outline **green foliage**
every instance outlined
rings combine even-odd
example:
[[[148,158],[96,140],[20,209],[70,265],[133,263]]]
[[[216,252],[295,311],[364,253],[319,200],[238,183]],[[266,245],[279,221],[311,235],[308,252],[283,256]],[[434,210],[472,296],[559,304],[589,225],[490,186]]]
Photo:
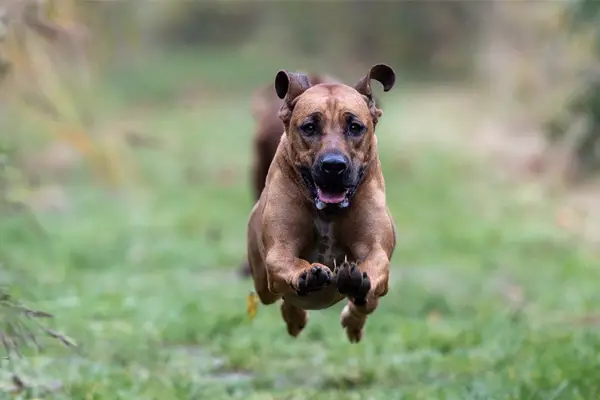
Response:
[[[597,22],[600,11],[600,5],[597,1],[591,0],[577,0],[572,2],[567,8],[574,23],[579,24],[592,24]]]
[[[245,89],[218,98],[218,90],[204,92],[212,101],[193,103],[192,109],[177,106],[177,96],[172,96],[168,106],[129,95],[127,105],[107,81],[96,93],[106,104],[116,100],[127,116],[128,107],[146,107],[136,128],[154,141],[154,147],[136,147],[134,157],[146,180],[138,198],[113,198],[85,179],[68,186],[74,204],[62,214],[40,213],[39,218],[51,238],[52,257],[41,256],[39,244],[14,240],[13,248],[45,284],[36,291],[43,307],[56,311],[58,323],[83,344],[78,355],[51,352],[34,356],[38,379],[59,381],[62,386],[51,394],[55,399],[186,399],[205,398],[228,399],[522,399],[587,399],[598,397],[600,377],[597,359],[600,335],[579,318],[596,310],[599,274],[590,251],[572,240],[552,224],[552,203],[532,201],[516,187],[506,188],[482,165],[438,140],[445,132],[464,129],[464,116],[440,111],[434,96],[419,96],[407,88],[384,96],[387,111],[378,128],[389,203],[398,227],[398,248],[393,260],[391,289],[367,324],[365,340],[357,345],[349,344],[338,322],[342,304],[320,312],[311,312],[307,329],[296,339],[288,338],[277,306],[260,307],[253,322],[246,316],[246,297],[253,284],[234,275],[245,254],[245,228],[252,201],[247,175],[253,126],[247,99],[250,89],[231,79],[231,86]],[[158,87],[167,87],[173,76],[195,68],[171,60],[135,72],[152,74]],[[205,54],[196,60],[196,70],[210,70],[216,59]],[[237,76],[222,66],[221,76]],[[421,118],[436,112],[437,118]]]
[[[9,151],[0,147],[0,312],[0,345],[3,349],[3,360],[7,360],[13,385],[13,390],[18,392],[29,388],[29,382],[24,382],[16,366],[24,355],[29,355],[47,345],[47,338],[54,339],[69,347],[75,346],[75,342],[61,333],[49,327],[46,321],[54,317],[49,313],[31,308],[25,304],[25,300],[31,295],[37,282],[32,276],[36,273],[18,264],[22,261],[27,262],[29,258],[23,259],[20,246],[30,246],[31,251],[41,253],[43,248],[40,244],[40,227],[27,208],[11,195],[20,183],[20,175],[18,170],[11,167]]]
[[[26,353],[35,370],[35,380],[59,382],[48,396],[57,399],[363,399],[596,399],[600,391],[598,360],[600,335],[592,325],[598,302],[596,253],[555,227],[552,201],[529,188],[503,185],[487,166],[471,159],[464,149],[443,146],[450,132],[463,132],[469,115],[444,110],[434,93],[422,96],[404,86],[383,96],[386,112],[377,129],[387,188],[387,198],[398,228],[398,246],[393,261],[390,291],[368,322],[364,342],[351,346],[338,323],[342,305],[311,314],[307,329],[296,339],[288,338],[277,306],[260,307],[253,322],[246,316],[246,297],[253,284],[234,275],[245,254],[245,231],[252,200],[248,177],[254,126],[249,110],[250,94],[255,87],[271,81],[277,66],[295,67],[299,62],[287,53],[210,52],[194,49],[183,56],[166,53],[128,63],[125,69],[116,68],[93,86],[93,97],[80,100],[94,110],[95,123],[116,135],[125,135],[121,123],[131,122],[146,144],[133,147],[129,161],[138,166],[142,176],[134,196],[119,196],[100,189],[85,170],[74,169],[73,180],[62,183],[71,203],[59,213],[39,209],[34,216],[47,235],[42,239],[24,213],[0,214],[0,252],[31,277],[26,286],[13,285],[6,302],[33,292],[36,305],[56,313],[56,323],[82,342],[79,353],[52,351]],[[37,144],[16,123],[13,133],[24,146]],[[395,51],[394,35],[369,58]],[[28,397],[41,397],[48,384],[29,389]],[[348,39],[341,51],[351,54],[355,44]],[[20,303],[9,302],[22,314],[32,313]],[[330,18],[328,22],[342,25],[352,19]],[[426,28],[412,24],[418,38]],[[360,21],[349,25],[345,33],[360,26]],[[115,7],[105,13],[119,13]]]

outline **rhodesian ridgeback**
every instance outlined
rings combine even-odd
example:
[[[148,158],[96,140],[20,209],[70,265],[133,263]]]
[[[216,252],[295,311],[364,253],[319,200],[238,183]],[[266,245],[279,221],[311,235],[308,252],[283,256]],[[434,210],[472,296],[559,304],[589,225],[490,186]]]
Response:
[[[282,100],[277,96],[273,82],[256,91],[253,97],[252,106],[252,114],[256,123],[256,130],[253,138],[252,181],[252,186],[255,203],[259,199],[265,184],[268,171],[271,163],[273,159],[281,137],[284,131],[284,126],[278,115],[279,110],[282,104]],[[308,73],[308,78],[313,85],[321,83],[339,83],[338,79],[328,76],[315,73]],[[242,276],[251,276],[249,264],[245,261],[240,268],[240,272]]]
[[[386,203],[385,185],[378,155],[375,128],[382,113],[373,100],[371,81],[378,80],[386,93],[395,85],[395,73],[389,66],[381,64],[372,67],[368,74],[353,87],[338,83],[313,84],[305,74],[280,70],[275,77],[275,93],[283,100],[279,113],[284,129],[266,178],[265,186],[251,212],[247,235],[247,255],[256,292],[261,302],[268,305],[282,299],[281,312],[290,335],[297,336],[308,323],[308,310],[326,309],[347,297],[348,301],[341,314],[341,322],[351,343],[362,339],[366,318],[378,307],[379,298],[387,295],[390,262],[396,243],[395,227]]]

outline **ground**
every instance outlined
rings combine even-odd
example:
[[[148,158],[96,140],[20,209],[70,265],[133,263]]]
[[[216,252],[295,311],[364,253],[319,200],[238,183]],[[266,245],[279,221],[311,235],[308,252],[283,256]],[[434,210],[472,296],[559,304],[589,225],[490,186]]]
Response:
[[[593,317],[598,307],[598,251],[577,241],[557,225],[555,203],[534,183],[515,183],[497,175],[496,167],[474,156],[455,140],[454,132],[474,130],[474,104],[455,101],[436,102],[436,93],[400,87],[393,93],[382,95],[385,105],[378,131],[389,204],[398,229],[398,245],[392,263],[390,292],[367,322],[364,340],[350,345],[338,321],[343,303],[324,311],[311,312],[308,325],[297,339],[287,335],[278,306],[260,307],[252,321],[246,311],[246,300],[253,284],[236,276],[237,267],[244,257],[246,221],[253,202],[248,177],[252,123],[247,96],[222,93],[216,97],[203,87],[172,100],[158,82],[154,88],[142,83],[146,96],[164,101],[136,103],[116,90],[110,94],[121,110],[99,124],[106,128],[130,125],[149,139],[150,147],[137,146],[132,156],[138,169],[136,189],[116,194],[102,191],[79,171],[65,188],[67,203],[58,211],[38,212],[38,219],[48,236],[42,238],[30,228],[31,221],[16,216],[2,224],[2,242],[11,247],[10,261],[37,279],[21,292],[37,307],[57,315],[53,327],[67,333],[80,344],[76,351],[51,345],[22,365],[24,378],[34,382],[59,382],[49,398],[98,399],[592,399],[600,397],[600,336]],[[134,83],[114,78],[115,86]]]

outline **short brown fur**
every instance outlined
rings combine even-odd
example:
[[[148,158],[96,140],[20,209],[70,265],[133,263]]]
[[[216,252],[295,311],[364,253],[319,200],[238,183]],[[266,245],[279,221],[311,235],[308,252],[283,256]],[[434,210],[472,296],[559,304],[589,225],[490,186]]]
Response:
[[[257,126],[253,139],[253,162],[251,174],[252,174],[251,180],[254,198],[257,202],[264,187],[269,167],[273,159],[281,137],[284,132],[284,126],[278,114],[283,101],[277,97],[275,90],[274,82],[261,88],[255,93],[252,104],[252,113]],[[320,74],[310,73],[308,75],[311,84],[329,83],[340,82],[335,78]],[[247,262],[241,266],[240,273],[244,276],[250,276],[250,268]]]
[[[336,83],[313,84],[306,75],[279,71],[275,86],[278,96],[284,100],[279,114],[285,130],[279,142],[266,178],[266,183],[250,215],[248,226],[248,259],[256,292],[263,304],[271,304],[283,298],[281,309],[290,336],[297,336],[307,323],[307,310],[328,308],[346,297],[349,301],[341,313],[341,322],[351,343],[361,341],[367,316],[377,308],[380,297],[385,296],[388,290],[389,265],[396,243],[394,224],[386,204],[385,185],[378,156],[375,128],[382,113],[375,105],[370,84],[371,78],[380,81],[386,92],[393,87],[395,77],[392,68],[381,65],[375,67],[354,87]],[[347,209],[333,214],[317,210],[312,196],[301,176],[300,168],[311,164],[322,152],[333,149],[342,152],[356,165],[364,167],[365,173]],[[301,123],[316,112],[323,122],[323,131],[318,140],[308,140],[298,131]],[[316,267],[332,280],[310,293],[301,293],[301,279],[314,272]],[[353,113],[366,127],[365,134],[358,138],[350,138],[344,135],[343,125],[348,112]],[[351,280],[352,275],[353,294],[358,285],[368,283],[363,300],[347,291],[340,292]]]

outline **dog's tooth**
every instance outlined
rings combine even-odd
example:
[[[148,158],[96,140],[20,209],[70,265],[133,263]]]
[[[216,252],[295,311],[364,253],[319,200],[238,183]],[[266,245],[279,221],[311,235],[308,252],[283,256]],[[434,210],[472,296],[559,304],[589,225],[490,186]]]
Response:
[[[326,204],[320,200],[317,200],[316,203],[316,208],[319,210],[323,210],[326,206]]]
[[[349,206],[349,202],[348,198],[345,198],[340,205],[341,208],[345,208]]]

